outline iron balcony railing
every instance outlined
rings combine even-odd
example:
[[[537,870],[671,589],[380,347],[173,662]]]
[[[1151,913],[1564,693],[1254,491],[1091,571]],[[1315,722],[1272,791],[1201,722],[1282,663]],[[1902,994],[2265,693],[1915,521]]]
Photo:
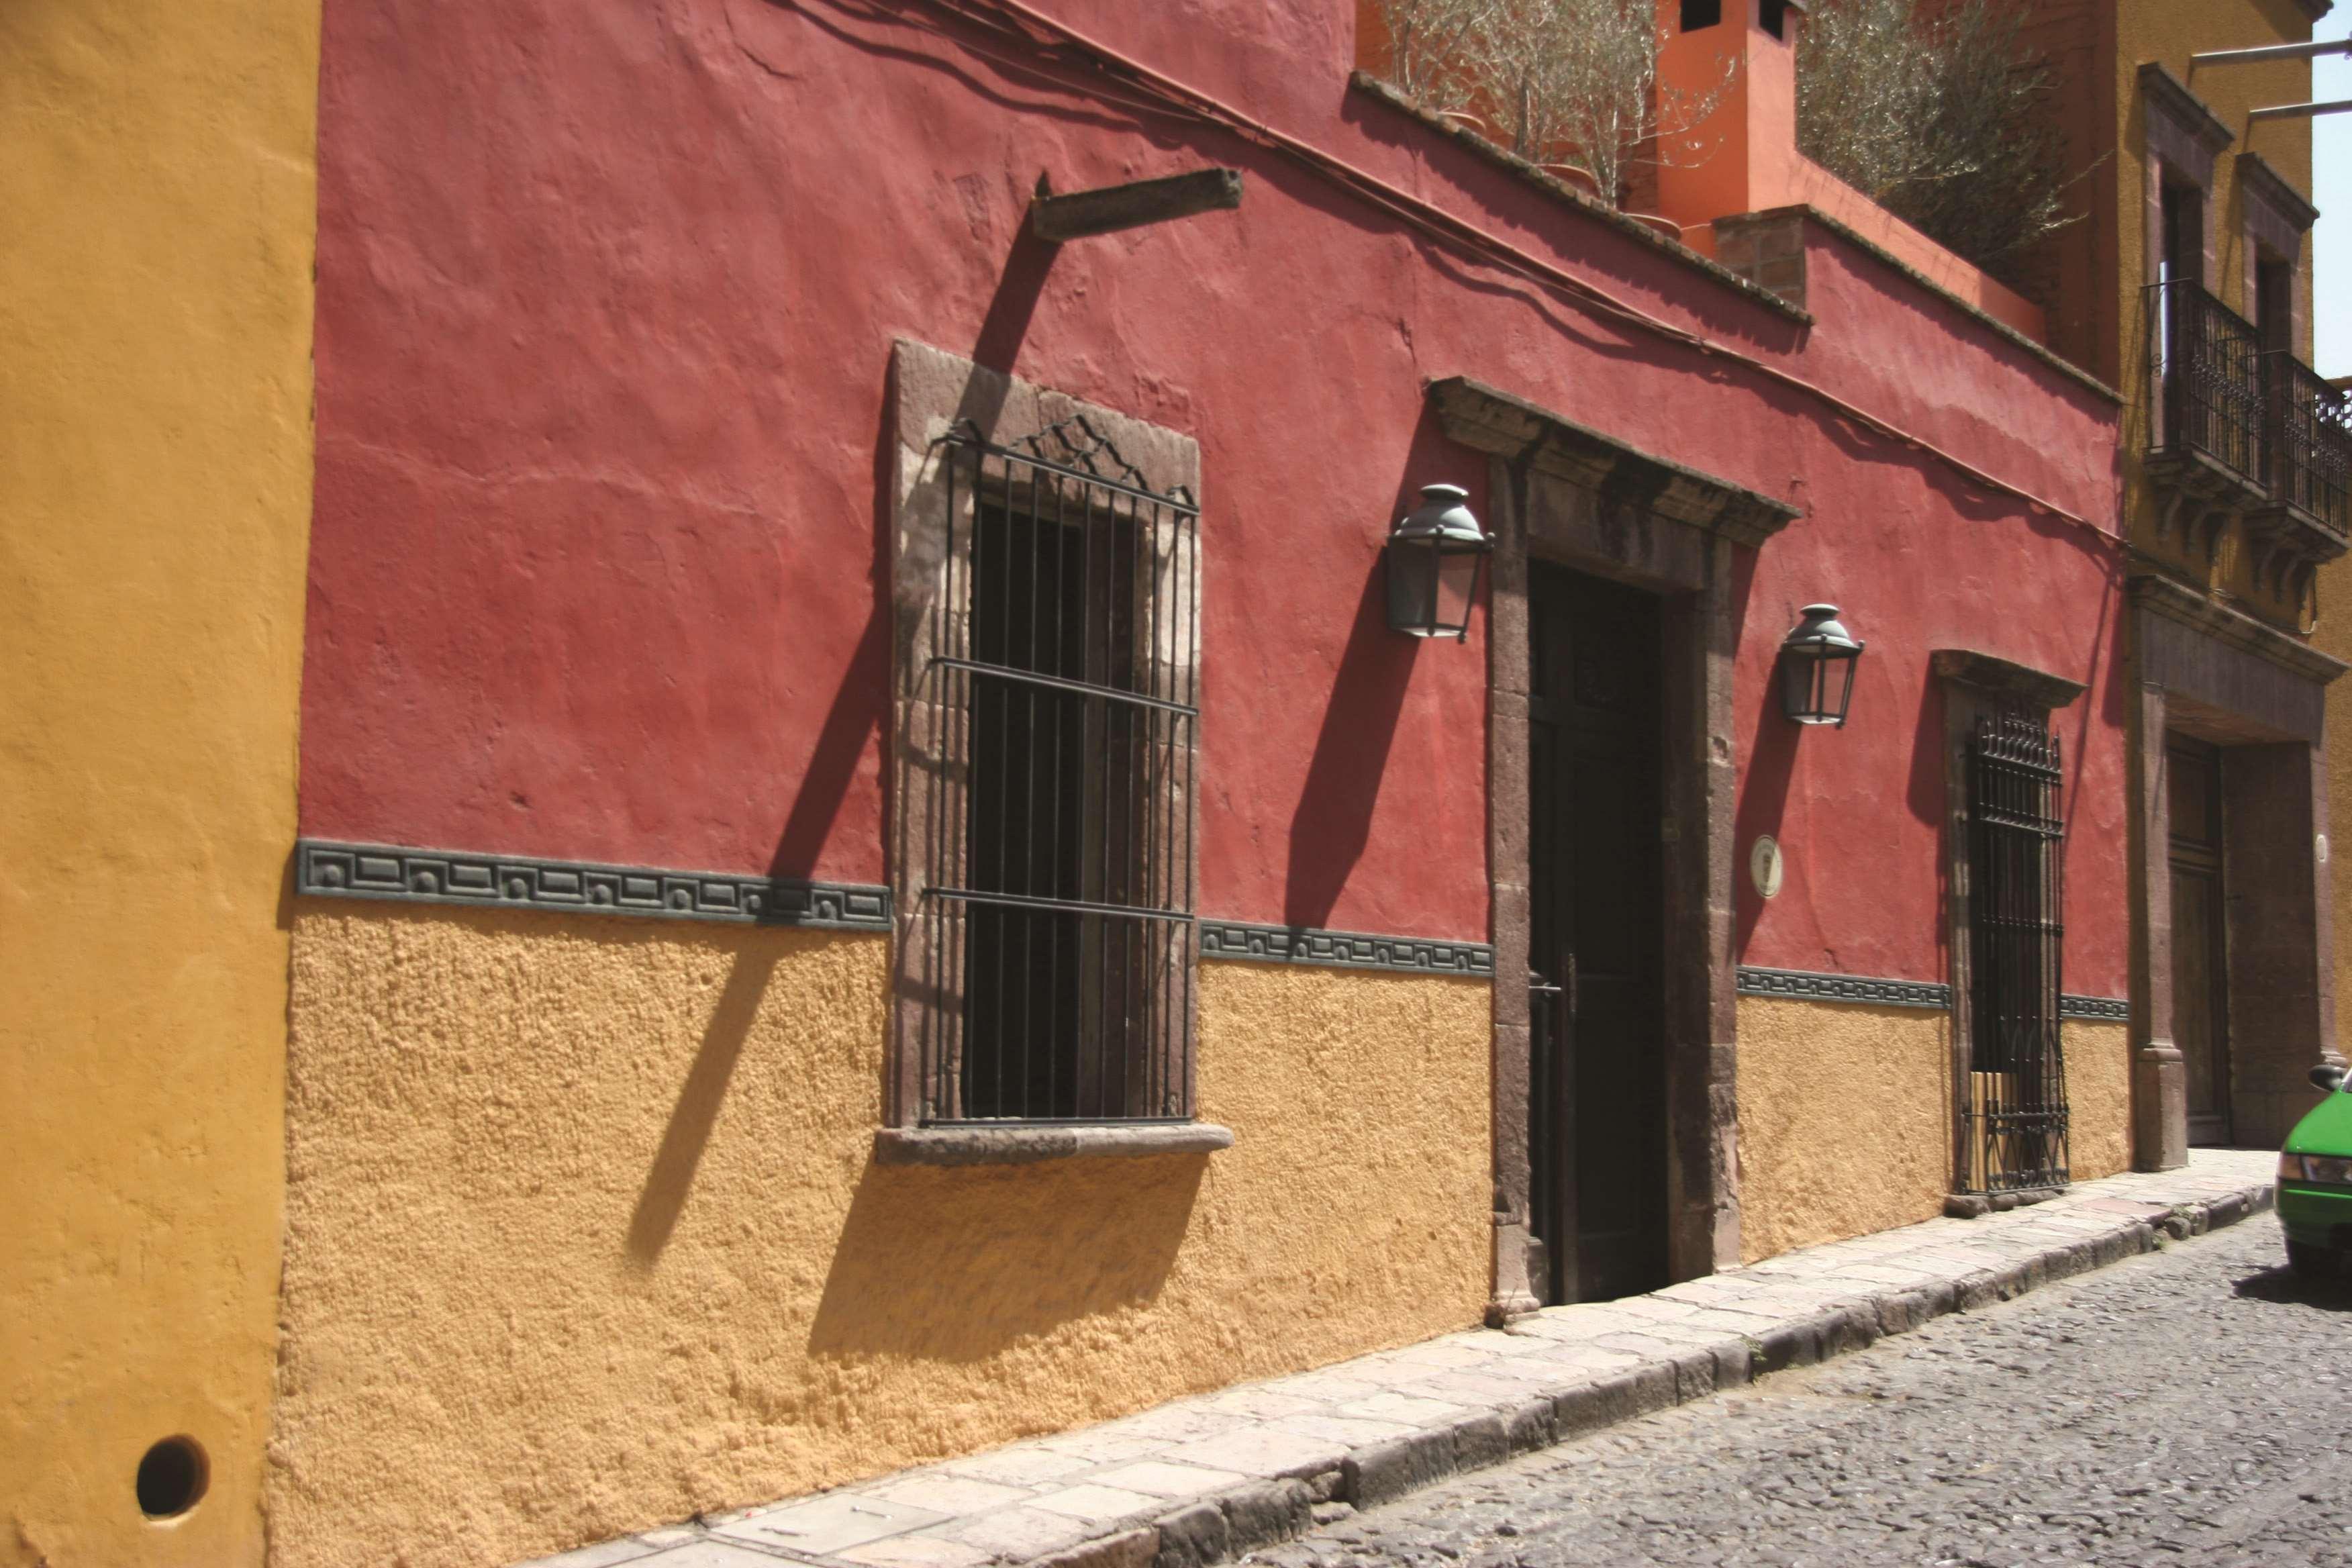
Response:
[[[2258,487],[2265,481],[2265,356],[2255,327],[2192,281],[2173,279],[2147,289],[2150,395],[2159,416],[2152,448],[2160,455],[2202,454]]]
[[[2302,509],[2337,534],[2352,533],[2352,395],[2333,386],[2287,352],[2274,351],[2264,356],[2269,415],[2266,440],[2269,459],[2266,481],[2273,500]]]

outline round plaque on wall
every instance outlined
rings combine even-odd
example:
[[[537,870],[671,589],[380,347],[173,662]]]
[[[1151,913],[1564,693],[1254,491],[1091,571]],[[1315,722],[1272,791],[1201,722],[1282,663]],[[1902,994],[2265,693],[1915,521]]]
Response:
[[[1759,836],[1752,845],[1749,858],[1751,880],[1756,890],[1766,900],[1774,898],[1781,889],[1783,877],[1783,858],[1780,847],[1773,836]]]

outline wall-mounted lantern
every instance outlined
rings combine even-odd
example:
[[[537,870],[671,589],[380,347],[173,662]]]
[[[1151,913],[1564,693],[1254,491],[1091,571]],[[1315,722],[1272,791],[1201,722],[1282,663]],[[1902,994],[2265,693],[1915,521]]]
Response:
[[[1484,562],[1494,544],[1465,503],[1467,491],[1450,483],[1422,486],[1422,504],[1397,522],[1387,542],[1389,621],[1392,629],[1423,637],[1450,636],[1465,641]]]
[[[1839,610],[1835,605],[1817,604],[1802,607],[1800,623],[1786,637],[1781,647],[1784,712],[1799,724],[1843,726],[1846,719],[1856,664],[1864,648],[1836,618]]]

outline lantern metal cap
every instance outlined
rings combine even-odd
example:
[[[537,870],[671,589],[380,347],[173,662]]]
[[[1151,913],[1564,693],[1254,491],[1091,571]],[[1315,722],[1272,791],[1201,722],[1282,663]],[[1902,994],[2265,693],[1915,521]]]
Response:
[[[1838,605],[1822,603],[1801,607],[1800,623],[1784,637],[1783,649],[1814,658],[1849,657],[1861,654],[1865,645],[1853,637],[1837,618]]]
[[[1484,551],[1493,549],[1493,538],[1485,532],[1466,505],[1467,490],[1450,482],[1421,486],[1422,504],[1398,521],[1391,534],[1393,540],[1433,543],[1443,549],[1460,550],[1467,548]]]

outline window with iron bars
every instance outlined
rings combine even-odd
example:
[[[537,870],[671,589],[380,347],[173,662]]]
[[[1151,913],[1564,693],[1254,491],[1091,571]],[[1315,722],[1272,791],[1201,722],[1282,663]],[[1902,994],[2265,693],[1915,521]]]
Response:
[[[1964,1090],[1965,1191],[1988,1193],[2061,1186],[2068,1182],[2069,1117],[2061,1034],[2063,824],[2059,813],[2061,745],[2041,713],[2013,708],[1979,717],[1969,743],[1969,1075]]]
[[[1192,796],[1197,745],[1197,509],[1187,490],[1157,491],[1081,414],[1010,446],[991,442],[970,422],[956,423],[937,449],[946,521],[942,617],[925,679],[941,723],[941,758],[916,928],[929,1005],[919,1027],[919,1120],[927,1125],[1190,1120],[1195,942]]]

